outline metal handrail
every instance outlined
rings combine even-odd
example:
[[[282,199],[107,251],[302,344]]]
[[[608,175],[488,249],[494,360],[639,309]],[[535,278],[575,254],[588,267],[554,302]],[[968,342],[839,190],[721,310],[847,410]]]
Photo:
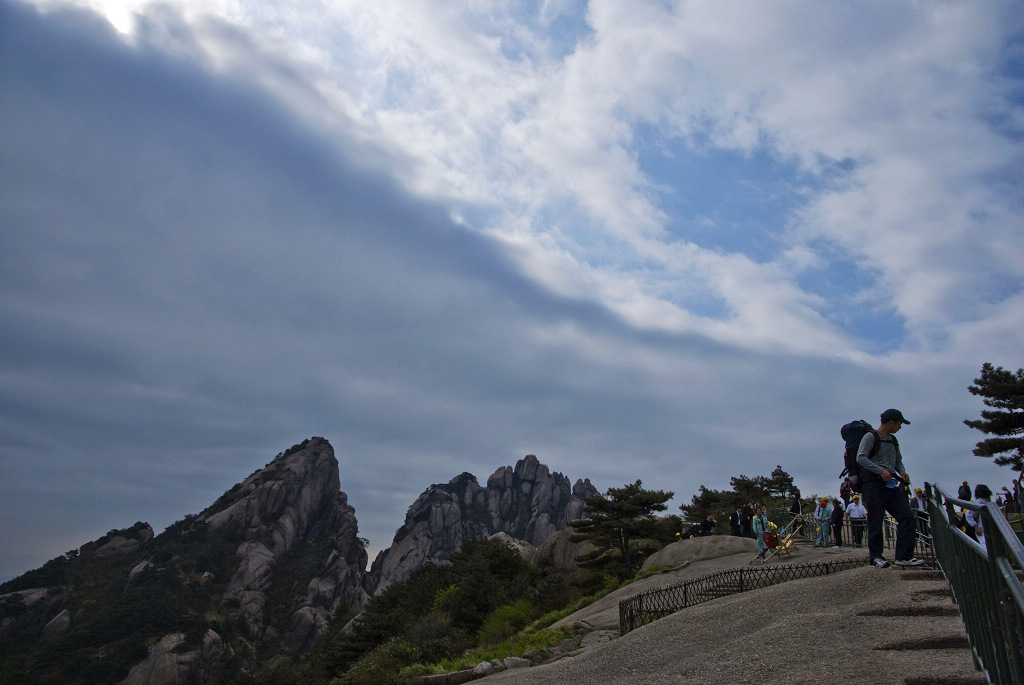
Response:
[[[734,593],[743,592],[787,581],[833,573],[865,564],[866,558],[859,558],[813,563],[791,564],[753,569],[732,569],[711,574],[671,586],[645,591],[620,602],[620,633],[624,634],[640,626],[690,606]],[[934,560],[932,537],[918,530],[915,546],[921,559]],[[816,526],[814,517],[803,518],[794,516],[787,524],[778,529],[781,537],[795,533],[798,517],[802,526]],[[896,536],[896,524],[890,517],[883,520],[883,546],[892,549]],[[845,519],[843,527],[848,535],[847,540],[852,540],[852,523]]]
[[[929,497],[929,510],[937,560],[948,581],[962,618],[976,663],[992,684],[1024,685],[1024,585],[1017,573],[1024,571],[1024,545],[995,503],[965,501],[951,496],[936,484],[934,497]],[[960,530],[956,524],[960,520],[955,508],[979,512],[985,534],[984,546]]]
[[[641,626],[685,608],[725,596],[762,588],[793,580],[832,574],[864,565],[863,559],[844,559],[823,562],[731,569],[710,574],[681,583],[640,593],[619,602],[620,631],[623,635]]]

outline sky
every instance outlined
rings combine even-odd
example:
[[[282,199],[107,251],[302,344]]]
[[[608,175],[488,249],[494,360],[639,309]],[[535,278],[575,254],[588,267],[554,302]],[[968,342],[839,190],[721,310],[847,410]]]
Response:
[[[1024,365],[1024,13],[1013,1],[709,2],[631,0],[250,2],[231,0],[0,0],[0,578],[20,574],[109,531],[145,521],[160,529],[211,504],[220,494],[304,438],[323,435],[336,448],[342,484],[373,554],[387,546],[419,492],[468,470],[481,480],[530,453],[572,481],[587,477],[601,491],[635,481],[674,493],[670,513],[706,487],[728,490],[730,477],[767,475],[780,464],[805,494],[837,492],[843,423],[896,407],[912,422],[899,435],[911,480],[955,487],[963,478],[999,488],[1015,474],[971,453],[982,434],[963,425],[985,407],[967,389],[986,362],[1014,370]]]

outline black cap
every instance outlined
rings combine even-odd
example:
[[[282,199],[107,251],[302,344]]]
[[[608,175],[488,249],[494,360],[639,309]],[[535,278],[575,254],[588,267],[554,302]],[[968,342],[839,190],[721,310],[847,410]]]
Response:
[[[890,408],[881,413],[881,422],[884,423],[895,420],[905,424],[909,425],[910,421],[906,419],[900,411],[894,408]]]

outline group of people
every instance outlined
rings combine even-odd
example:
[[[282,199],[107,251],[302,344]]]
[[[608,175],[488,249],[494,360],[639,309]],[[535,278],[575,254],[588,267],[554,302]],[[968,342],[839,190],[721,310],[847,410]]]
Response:
[[[830,537],[834,542],[831,547],[836,550],[843,546],[843,530],[845,520],[849,519],[853,546],[858,548],[863,547],[864,535],[867,525],[868,510],[861,502],[860,495],[851,492],[839,498],[823,498],[818,501],[812,517],[817,527],[815,547],[830,547]],[[794,508],[799,507],[799,502],[794,502]]]
[[[1021,499],[1024,495],[1024,484],[1022,484],[1022,476],[1012,480],[1011,487],[1002,486],[1001,491],[996,494],[995,504],[1006,514],[1021,514]],[[974,498],[982,497],[987,501],[992,501],[992,490],[980,483],[975,489]],[[972,492],[967,480],[964,480],[958,491],[958,498],[967,501],[972,501]],[[980,487],[983,494],[979,496],[977,492]]]
[[[1021,499],[1023,495],[1021,476],[1012,482],[1012,489],[1004,486],[996,497],[995,504],[1006,514],[1016,514],[1021,513]],[[962,516],[960,523],[961,530],[984,546],[986,544],[984,530],[983,519],[977,510],[961,508]],[[977,484],[973,491],[973,499],[971,489],[967,481],[963,481],[958,491],[957,497],[961,500],[988,503],[993,501],[993,492],[986,484]]]
[[[860,494],[854,493],[849,478],[840,486],[840,498],[822,498],[816,503],[811,520],[816,526],[815,547],[842,548],[844,521],[849,518],[854,547],[863,547],[866,532],[869,564],[885,569],[891,563],[883,555],[883,520],[887,513],[897,522],[893,564],[900,566],[918,566],[925,562],[913,556],[918,534],[930,538],[927,498],[921,488],[915,488],[912,497],[908,498],[910,480],[895,435],[908,421],[899,410],[890,408],[880,414],[880,426],[865,433],[858,447],[856,460],[860,471]],[[729,516],[732,535],[757,538],[760,558],[767,553],[765,534],[775,527],[767,519],[765,507],[748,502]],[[1021,478],[1016,478],[1012,490],[1004,486],[996,501],[1005,512],[1020,511],[1023,494]],[[987,486],[980,484],[972,491],[965,480],[958,493],[959,499],[990,502],[993,494]],[[984,532],[981,519],[975,511],[967,510],[964,519],[965,528],[984,545]],[[803,533],[803,505],[797,496],[790,511],[798,523],[798,532]],[[710,535],[716,521],[710,514],[701,524],[701,535]]]
[[[917,532],[920,526],[927,526],[927,508],[923,493],[918,489],[913,500],[914,512],[905,492],[905,486],[910,482],[895,435],[903,426],[911,424],[898,409],[888,409],[881,413],[879,427],[865,433],[857,449],[857,463],[860,468],[860,494],[854,493],[851,481],[847,478],[841,485],[839,498],[825,497],[816,502],[811,518],[816,530],[815,547],[843,547],[843,530],[845,519],[850,520],[853,547],[863,547],[866,532],[869,563],[880,568],[888,567],[891,563],[883,557],[883,520],[887,512],[897,523],[895,563],[900,566],[917,566],[925,563],[913,556]],[[803,522],[802,502],[796,497],[789,512]]]
[[[761,504],[755,505],[752,501],[743,506],[737,506],[735,511],[730,516],[729,522],[732,535],[742,537],[751,537],[756,538],[758,546],[758,556],[764,560],[768,547],[765,538],[765,534],[777,527],[767,519],[767,508]]]
[[[737,506],[735,511],[730,516],[729,521],[731,534],[735,536],[746,537],[756,537],[753,531],[755,518],[758,514],[760,508],[763,515],[763,507],[755,506],[752,502],[748,502],[742,506]]]
[[[858,448],[857,461],[861,474],[862,498],[853,497],[853,503],[847,506],[857,547],[860,543],[858,522],[865,516],[868,542],[869,562],[880,568],[888,567],[890,562],[882,556],[883,539],[882,522],[887,512],[897,523],[894,563],[901,566],[915,566],[924,563],[913,555],[917,534],[929,540],[931,535],[926,493],[917,487],[908,501],[910,478],[906,471],[895,435],[903,426],[910,424],[898,409],[888,409],[881,414],[881,425],[876,429],[865,433]],[[1021,479],[1019,475],[1009,488],[1004,485],[995,502],[1005,513],[1019,513],[1024,492]],[[963,518],[963,531],[985,545],[983,520],[978,511],[966,508]],[[965,480],[958,491],[958,499],[969,501],[992,502],[993,493],[987,485],[979,484],[972,490]],[[829,512],[823,499],[814,515],[820,524],[827,512],[832,529],[837,532],[837,545],[841,545],[841,516],[837,517],[834,510]],[[818,542],[828,543],[827,531],[822,541],[820,530]],[[832,500],[831,507],[843,506],[838,500]],[[820,529],[828,531],[828,526],[821,525]],[[859,506],[858,499],[863,499],[863,507]],[[837,519],[840,524],[839,529],[834,525]]]

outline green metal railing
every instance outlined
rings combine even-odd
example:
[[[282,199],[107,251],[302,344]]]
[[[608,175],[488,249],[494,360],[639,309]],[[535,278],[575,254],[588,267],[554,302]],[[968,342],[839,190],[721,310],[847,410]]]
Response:
[[[948,581],[964,623],[976,664],[992,684],[1024,685],[1024,588],[1020,575],[1024,570],[1024,533],[1014,529],[995,504],[964,501],[951,496],[935,485],[935,496],[929,498],[929,508],[934,546],[938,562]],[[985,533],[985,546],[980,545],[956,526],[959,519],[958,509],[979,512]]]

